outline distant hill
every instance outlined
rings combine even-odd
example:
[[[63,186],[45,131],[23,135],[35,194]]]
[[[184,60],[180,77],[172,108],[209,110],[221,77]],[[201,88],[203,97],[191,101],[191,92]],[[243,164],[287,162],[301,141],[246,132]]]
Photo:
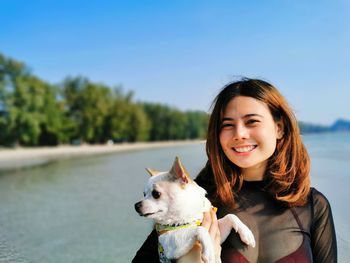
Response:
[[[299,126],[301,130],[301,133],[313,133],[330,132],[349,131],[350,131],[350,120],[338,119],[333,124],[329,126],[325,125],[311,124],[312,123],[299,122]]]
[[[349,120],[339,119],[330,127],[331,131],[350,131],[350,122]]]

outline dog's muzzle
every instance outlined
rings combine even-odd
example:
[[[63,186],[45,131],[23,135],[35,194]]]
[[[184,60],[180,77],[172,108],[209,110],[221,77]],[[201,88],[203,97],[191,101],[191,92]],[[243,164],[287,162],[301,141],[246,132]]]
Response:
[[[138,202],[134,205],[134,206],[137,213],[142,214],[141,211],[142,205],[142,201]]]

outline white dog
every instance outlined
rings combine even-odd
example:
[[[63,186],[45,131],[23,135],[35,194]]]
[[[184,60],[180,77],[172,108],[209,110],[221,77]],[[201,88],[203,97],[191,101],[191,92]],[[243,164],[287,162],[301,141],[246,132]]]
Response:
[[[206,191],[195,183],[188,174],[177,157],[170,171],[166,172],[161,172],[151,169],[146,169],[151,175],[145,187],[143,200],[135,204],[135,209],[140,215],[155,220],[159,241],[159,249],[160,262],[170,262],[169,259],[176,259],[186,254],[193,246],[196,241],[200,241],[202,248],[202,258],[204,262],[215,263],[214,247],[210,236],[206,228],[199,225],[203,217],[203,213],[211,209],[211,202],[205,197]],[[242,241],[248,245],[255,247],[255,242],[253,234],[246,225],[244,225],[238,217],[230,213],[218,221],[221,238],[221,243],[225,240],[233,228],[239,234]]]

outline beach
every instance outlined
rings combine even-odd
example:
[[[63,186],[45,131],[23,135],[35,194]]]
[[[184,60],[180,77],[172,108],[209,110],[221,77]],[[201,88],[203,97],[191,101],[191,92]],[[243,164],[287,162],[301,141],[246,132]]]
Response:
[[[178,145],[183,145],[204,143],[204,140],[184,140],[182,141],[174,141],[152,142],[145,142],[129,143],[90,145],[86,144],[77,146],[65,145],[54,147],[28,147],[6,148],[0,149],[0,170],[4,171],[23,168],[32,166],[41,165],[56,161],[73,157],[79,157],[91,155],[107,154],[111,153],[141,150],[146,149],[166,147]]]

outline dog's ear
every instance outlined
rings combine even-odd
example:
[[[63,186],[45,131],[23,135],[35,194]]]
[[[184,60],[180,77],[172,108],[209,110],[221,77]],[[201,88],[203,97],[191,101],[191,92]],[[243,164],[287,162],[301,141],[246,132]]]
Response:
[[[181,163],[180,159],[177,157],[176,157],[172,167],[170,171],[170,173],[176,177],[177,179],[181,179],[181,181],[182,183],[187,184],[190,180],[189,174],[188,173],[184,167]]]
[[[149,176],[154,176],[160,173],[160,172],[154,169],[150,168],[146,168],[146,171],[151,175]]]

